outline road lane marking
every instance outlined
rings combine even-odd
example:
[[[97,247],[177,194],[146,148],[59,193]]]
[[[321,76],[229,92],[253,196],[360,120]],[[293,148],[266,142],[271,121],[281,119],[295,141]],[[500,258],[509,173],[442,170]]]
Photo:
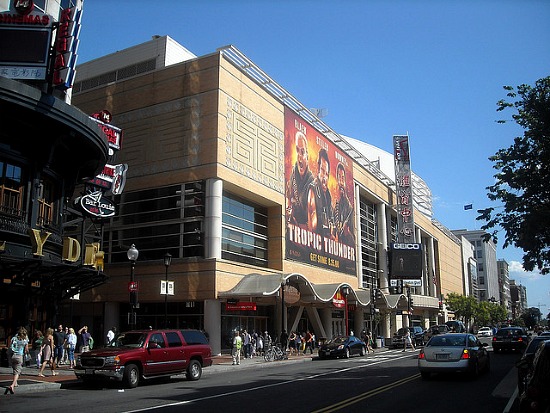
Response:
[[[223,397],[236,395],[268,388],[273,387],[295,383],[301,381],[311,380],[321,377],[354,370],[388,362],[409,357],[409,355],[402,355],[399,357],[393,357],[390,359],[376,360],[371,363],[353,366],[328,372],[320,373],[300,378],[255,387],[251,388],[232,391],[209,396],[175,402],[165,403],[142,408],[140,409],[130,410],[120,413],[135,413],[161,409],[167,407],[181,406],[202,401],[210,400]]]
[[[402,379],[380,387],[378,387],[367,392],[341,401],[332,405],[326,407],[312,412],[313,413],[325,413],[334,412],[350,406],[359,402],[387,391],[400,386],[416,379],[420,378],[420,374],[415,374],[415,375],[408,377]]]

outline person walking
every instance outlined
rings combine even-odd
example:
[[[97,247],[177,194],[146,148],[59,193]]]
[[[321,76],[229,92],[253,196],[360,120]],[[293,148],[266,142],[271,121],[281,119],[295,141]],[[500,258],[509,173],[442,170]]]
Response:
[[[62,365],[63,357],[64,348],[66,340],[66,335],[63,329],[63,325],[59,325],[57,329],[53,334],[54,341],[53,364],[53,371],[58,365]]]
[[[290,355],[293,355],[295,352],[297,355],[296,344],[296,332],[294,331],[292,331],[289,338],[289,347]]]
[[[37,368],[40,369],[41,365],[42,350],[42,346],[44,337],[42,332],[40,330],[36,330],[34,336],[32,343],[32,349],[35,356],[36,364]]]
[[[404,339],[404,347],[402,351],[405,352],[408,344],[410,345],[413,351],[415,351],[415,349],[414,345],[412,341],[410,329],[408,328],[406,328],[406,333]]]
[[[232,343],[232,357],[233,365],[239,365],[240,363],[241,352],[242,344],[242,339],[240,335],[238,330],[236,330],[234,334],[234,337]]]
[[[22,371],[24,356],[29,353],[28,346],[29,341],[27,331],[24,327],[19,327],[17,334],[11,339],[10,346],[11,359],[10,360],[13,372],[13,380],[11,385],[7,387],[4,394],[7,395],[8,393],[13,394],[15,393],[15,389],[18,385],[18,379]]]
[[[82,353],[86,352],[90,350],[90,341],[92,340],[92,336],[91,335],[88,331],[88,326],[86,325],[79,329],[78,332],[79,336],[80,336],[82,347],[80,352]]]
[[[310,350],[310,354],[313,354],[313,337],[312,333],[308,330],[306,333],[305,340],[305,345],[303,353],[304,355],[307,354],[307,350],[309,349]]]
[[[74,369],[75,365],[75,359],[74,355],[76,347],[77,341],[77,337],[73,328],[69,328],[69,333],[67,337],[67,342],[68,346],[67,350],[68,354],[68,358],[70,366],[69,367],[70,369]]]
[[[53,355],[54,342],[53,333],[53,328],[48,328],[44,337],[42,347],[42,362],[40,370],[38,376],[41,377],[46,377],[43,373],[45,369],[46,365],[50,365],[53,377],[58,374],[53,370],[55,370],[52,359]]]

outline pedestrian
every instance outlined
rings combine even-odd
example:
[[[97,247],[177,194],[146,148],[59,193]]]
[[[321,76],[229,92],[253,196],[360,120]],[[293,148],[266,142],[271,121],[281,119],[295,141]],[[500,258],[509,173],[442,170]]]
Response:
[[[297,352],[298,354],[303,351],[302,347],[303,339],[302,334],[301,334],[298,332],[296,332],[296,346]]]
[[[251,354],[251,348],[250,350],[251,344],[251,340],[250,334],[246,331],[248,330],[244,330],[242,336],[243,342],[244,358],[249,358]]]
[[[58,365],[62,364],[63,357],[63,353],[66,340],[66,335],[63,329],[63,325],[59,325],[57,329],[53,335],[54,341],[53,364],[53,371]]]
[[[285,329],[283,329],[280,337],[281,349],[284,352],[286,352],[288,344],[288,341],[289,337]]]
[[[415,349],[414,345],[412,341],[410,330],[409,328],[406,328],[406,333],[404,339],[404,347],[402,351],[405,352],[408,344],[410,345],[413,351],[415,351]]]
[[[67,326],[66,325],[64,329],[65,337],[65,343],[63,347],[63,352],[62,363],[59,363],[65,365],[69,364],[68,355],[69,346],[67,341],[69,333],[69,327]]]
[[[260,356],[264,354],[263,346],[264,347],[262,334],[255,332],[256,344],[256,353],[259,357]]]
[[[367,354],[370,350],[371,351],[374,353],[373,344],[372,334],[369,330],[366,334],[365,339],[365,341],[367,345]]]
[[[75,359],[74,355],[76,347],[77,339],[77,337],[73,328],[69,328],[69,332],[67,340],[68,348],[67,350],[68,354],[68,358],[70,366],[69,369],[74,369],[75,365]]]
[[[42,356],[41,360],[42,362],[40,370],[38,376],[41,377],[46,377],[43,373],[45,369],[46,365],[49,365],[52,372],[52,376],[58,375],[54,370],[52,357],[53,357],[54,340],[53,335],[53,328],[48,328],[44,337],[42,347]]]
[[[78,333],[80,337],[82,346],[80,351],[81,353],[86,352],[90,350],[90,343],[92,339],[91,335],[88,331],[88,326],[86,325],[79,329]]]
[[[116,327],[112,327],[108,332],[106,336],[106,344],[107,346],[110,345],[115,338],[117,331]]]
[[[308,349],[310,350],[310,354],[313,354],[313,336],[312,334],[308,329],[305,336],[305,345],[303,353],[304,355],[306,354]]]
[[[17,334],[12,337],[9,348],[11,355],[10,361],[13,372],[13,379],[12,384],[4,390],[6,396],[8,393],[15,394],[15,389],[18,385],[18,379],[22,371],[24,357],[29,354],[28,345],[29,341],[27,331],[24,327],[19,327]]]
[[[267,330],[264,332],[263,341],[263,349],[264,353],[269,349],[271,348],[272,344],[272,339]]]
[[[293,355],[295,352],[297,355],[296,346],[296,332],[294,331],[292,331],[289,337],[289,347],[290,355]]]
[[[36,359],[36,364],[38,369],[40,369],[41,365],[42,349],[42,345],[44,337],[43,333],[39,330],[36,330],[34,336],[32,343],[32,349]]]
[[[233,365],[238,365],[240,364],[240,360],[242,344],[242,339],[240,335],[238,330],[236,330],[234,334],[234,337],[232,343],[232,357]]]

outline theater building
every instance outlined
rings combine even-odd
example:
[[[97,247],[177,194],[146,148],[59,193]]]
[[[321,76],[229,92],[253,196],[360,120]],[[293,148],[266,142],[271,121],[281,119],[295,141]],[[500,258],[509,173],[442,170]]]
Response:
[[[124,140],[115,162],[130,165],[124,192],[114,198],[118,212],[104,224],[103,246],[108,282],[81,294],[78,302],[71,303],[75,311],[92,320],[103,314],[104,326],[132,327],[161,326],[202,328],[208,333],[215,353],[225,348],[232,331],[237,328],[279,335],[282,330],[313,331],[319,339],[367,329],[386,339],[403,324],[416,323],[425,326],[438,322],[440,295],[463,290],[460,243],[445,227],[432,218],[429,188],[413,174],[414,236],[423,253],[420,283],[399,292],[390,284],[389,245],[398,240],[395,175],[368,151],[375,151],[359,141],[339,135],[234,46],[223,47],[211,54],[197,57],[169,37],[154,36],[152,41],[79,65],[73,91],[73,104],[89,115],[105,109],[113,115],[113,123],[124,129]],[[133,244],[140,254],[130,262],[127,253]],[[131,305],[129,289],[133,291],[135,302]]]
[[[68,103],[69,97],[62,84],[54,86],[49,63],[56,56],[50,47],[56,40],[56,28],[68,23],[70,13],[66,13],[66,22],[62,23],[62,11],[80,11],[81,3],[77,1],[39,2],[9,2],[9,8],[0,10],[0,109],[2,124],[0,131],[0,347],[2,351],[2,364],[6,363],[4,347],[19,326],[25,326],[31,335],[38,329],[43,331],[61,320],[59,305],[78,294],[106,281],[107,276],[101,269],[86,260],[86,246],[77,240],[70,241],[64,233],[68,215],[68,201],[73,195],[76,186],[95,175],[102,170],[109,156],[109,146],[105,136],[89,116]],[[63,317],[71,318],[71,313],[67,312]],[[66,30],[65,35],[69,36],[72,30]],[[73,22],[71,27],[76,28],[77,24]],[[69,244],[73,247],[69,255]]]

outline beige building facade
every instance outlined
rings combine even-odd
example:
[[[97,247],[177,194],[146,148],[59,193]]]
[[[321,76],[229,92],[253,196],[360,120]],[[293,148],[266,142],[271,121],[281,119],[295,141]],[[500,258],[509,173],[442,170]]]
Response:
[[[401,326],[413,323],[426,327],[443,320],[438,306],[441,295],[464,292],[460,242],[428,215],[415,213],[416,239],[424,251],[422,286],[410,288],[411,307],[406,291],[395,291],[389,280],[388,248],[396,239],[395,187],[392,179],[343,137],[337,134],[233,46],[220,49],[209,55],[196,57],[185,49],[180,62],[158,63],[158,49],[167,57],[174,41],[168,37],[156,37],[148,43],[84,64],[78,71],[72,103],[86,113],[108,110],[113,116],[113,123],[125,133],[116,163],[129,165],[124,193],[113,198],[118,206],[116,217],[101,223],[107,283],[80,295],[80,300],[70,304],[84,319],[123,329],[132,324],[128,293],[131,267],[125,253],[133,243],[139,251],[134,274],[139,286],[135,325],[142,326],[196,327],[207,331],[215,353],[223,351],[234,328],[280,335],[281,330],[312,331],[319,339],[368,329],[387,339]],[[308,214],[318,217],[315,229],[292,216],[290,198],[300,198],[290,173],[298,162],[300,133],[307,136],[308,163],[313,180],[307,187],[317,191],[317,205],[305,207]],[[324,165],[323,148],[328,155],[328,199],[322,198],[321,171]],[[174,295],[161,295],[160,286],[163,279],[173,281]],[[345,190],[339,192],[337,172],[345,175]],[[322,230],[320,217],[325,210],[333,209]],[[345,205],[340,197],[345,191],[349,214],[342,214]],[[169,252],[173,258],[167,267],[162,258]],[[342,227],[350,229],[345,236]]]

